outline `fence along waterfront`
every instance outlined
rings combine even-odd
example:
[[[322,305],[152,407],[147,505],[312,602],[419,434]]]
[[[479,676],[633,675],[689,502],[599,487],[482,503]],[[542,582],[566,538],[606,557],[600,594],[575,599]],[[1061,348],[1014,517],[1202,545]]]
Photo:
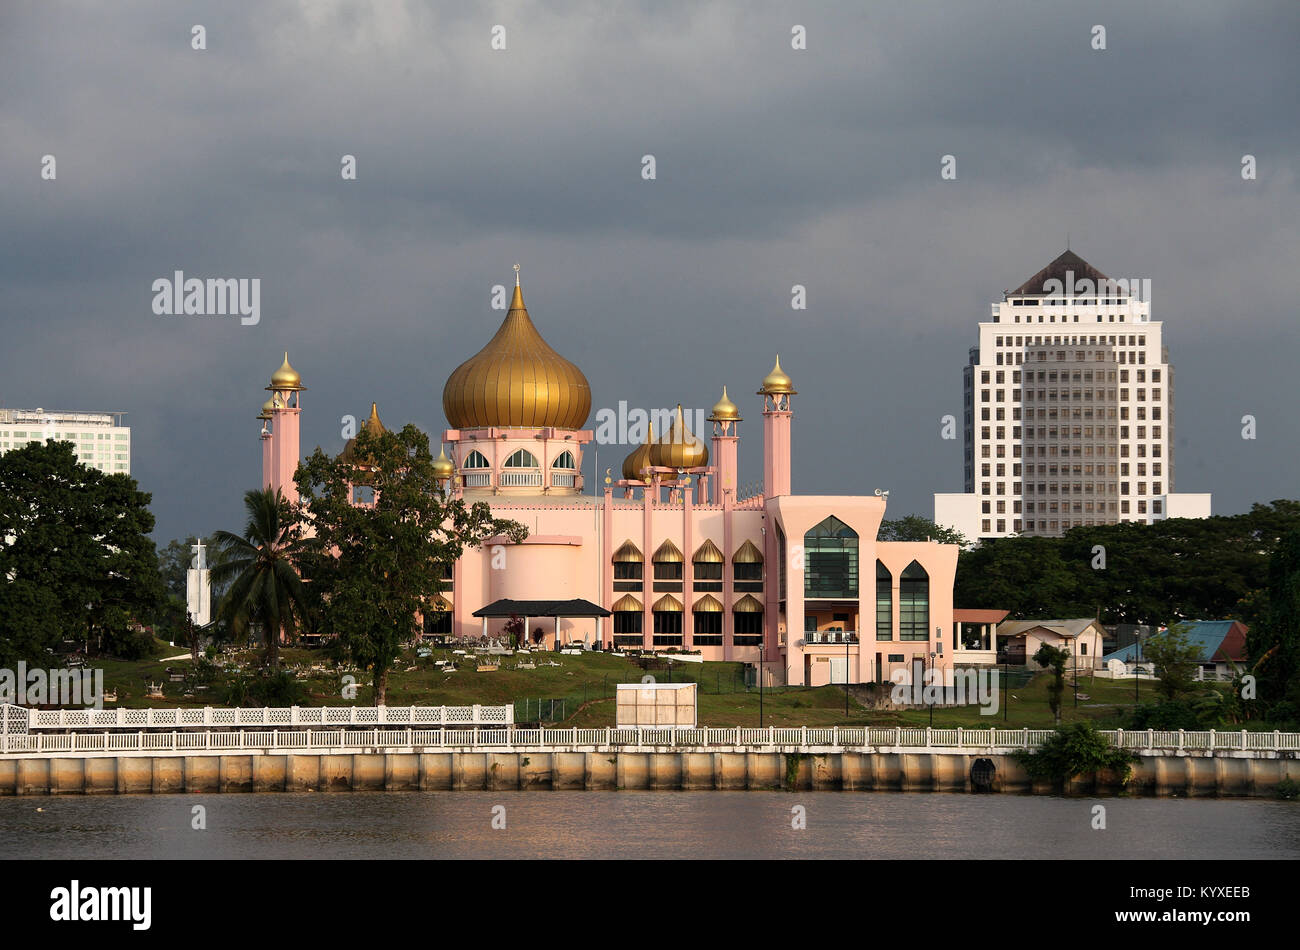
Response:
[[[1053,730],[939,729],[922,727],[614,728],[522,729],[509,725],[463,728],[212,730],[158,732],[101,730],[90,732],[0,734],[0,753],[7,755],[143,752],[312,751],[416,749],[437,748],[504,751],[543,748],[575,750],[648,747],[777,749],[799,747],[882,749],[912,748],[943,750],[966,749],[992,751],[1036,748]],[[1137,751],[1186,752],[1201,751],[1300,752],[1300,733],[1191,731],[1103,731],[1112,744]]]

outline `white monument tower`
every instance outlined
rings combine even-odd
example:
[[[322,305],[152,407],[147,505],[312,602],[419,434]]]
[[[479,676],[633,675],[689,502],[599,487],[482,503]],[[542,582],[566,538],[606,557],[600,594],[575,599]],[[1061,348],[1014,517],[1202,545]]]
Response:
[[[195,626],[200,627],[207,625],[210,621],[210,572],[206,565],[204,545],[201,540],[192,547],[195,556],[190,567],[187,571],[187,607],[188,613]]]

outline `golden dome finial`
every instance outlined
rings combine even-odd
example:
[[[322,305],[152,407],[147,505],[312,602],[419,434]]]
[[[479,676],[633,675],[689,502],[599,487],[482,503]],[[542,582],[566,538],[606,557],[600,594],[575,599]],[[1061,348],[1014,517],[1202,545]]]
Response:
[[[689,431],[686,425],[681,404],[676,407],[674,419],[668,431],[660,441],[654,443],[650,450],[650,463],[654,466],[681,469],[698,467],[707,465],[709,457],[708,450],[703,441]]]
[[[722,397],[713,407],[708,420],[713,422],[742,421],[738,408],[734,402],[729,399],[726,386],[724,385]]]
[[[516,274],[516,287],[520,287],[520,266],[517,262],[512,266]]]
[[[445,444],[443,444],[438,458],[433,461],[433,471],[435,478],[440,481],[444,481],[449,479],[453,476],[455,468],[454,463],[446,456],[445,449]]]
[[[591,410],[590,385],[580,369],[549,346],[532,323],[517,283],[508,313],[495,335],[479,352],[454,370],[443,388],[443,406],[447,421],[455,429],[552,427],[564,430],[580,430]]]
[[[363,425],[364,429],[376,437],[387,432],[378,415],[376,402],[372,402],[372,409],[369,417]],[[353,461],[356,445],[356,436],[346,442],[340,458],[346,461]]]
[[[655,440],[654,436],[653,423],[649,423],[645,442],[633,450],[625,459],[622,466],[623,479],[630,481],[643,481],[645,477],[643,471],[650,464],[650,454],[652,446]]]
[[[773,370],[763,379],[763,385],[757,394],[764,395],[797,394],[793,387],[792,379],[782,369],[778,354]]]
[[[275,392],[303,391],[306,387],[302,385],[301,375],[290,365],[286,350],[281,367],[273,373],[270,385],[265,389]]]

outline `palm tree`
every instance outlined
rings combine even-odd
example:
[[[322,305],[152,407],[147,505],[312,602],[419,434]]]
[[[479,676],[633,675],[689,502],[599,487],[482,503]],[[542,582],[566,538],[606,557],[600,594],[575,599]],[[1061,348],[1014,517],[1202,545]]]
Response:
[[[280,635],[292,636],[307,610],[307,592],[294,562],[302,555],[301,541],[288,502],[279,490],[268,489],[246,492],[244,499],[248,520],[243,536],[220,530],[213,536],[221,552],[221,561],[211,568],[211,582],[214,587],[230,582],[229,587],[218,608],[218,617],[226,619],[232,636],[243,637],[252,623],[260,624],[266,641],[268,659],[273,672],[278,671]]]

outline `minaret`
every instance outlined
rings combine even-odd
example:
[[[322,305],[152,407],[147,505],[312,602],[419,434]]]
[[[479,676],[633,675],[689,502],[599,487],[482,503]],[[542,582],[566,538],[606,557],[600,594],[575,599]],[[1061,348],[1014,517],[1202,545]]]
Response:
[[[273,418],[272,411],[275,407],[277,397],[273,395],[265,401],[257,418],[263,421],[260,437],[262,448],[262,476],[261,487],[265,488],[271,485],[273,480],[272,447],[272,436],[270,424]]]
[[[729,399],[725,385],[722,396],[707,419],[713,423],[712,455],[717,471],[713,486],[712,499],[713,504],[722,504],[724,495],[729,492],[734,502],[737,485],[737,474],[738,424],[741,420],[738,407]]]
[[[781,368],[778,355],[774,368],[763,381],[763,385],[758,394],[764,396],[763,422],[764,430],[763,463],[764,497],[769,500],[774,497],[791,494],[791,396],[797,394],[790,378]]]
[[[298,495],[294,474],[300,461],[300,392],[305,390],[300,374],[290,365],[286,351],[282,365],[272,376],[267,390],[272,392],[274,401],[270,411],[272,417],[270,475],[267,485],[274,489],[278,488],[291,503],[297,503]]]

